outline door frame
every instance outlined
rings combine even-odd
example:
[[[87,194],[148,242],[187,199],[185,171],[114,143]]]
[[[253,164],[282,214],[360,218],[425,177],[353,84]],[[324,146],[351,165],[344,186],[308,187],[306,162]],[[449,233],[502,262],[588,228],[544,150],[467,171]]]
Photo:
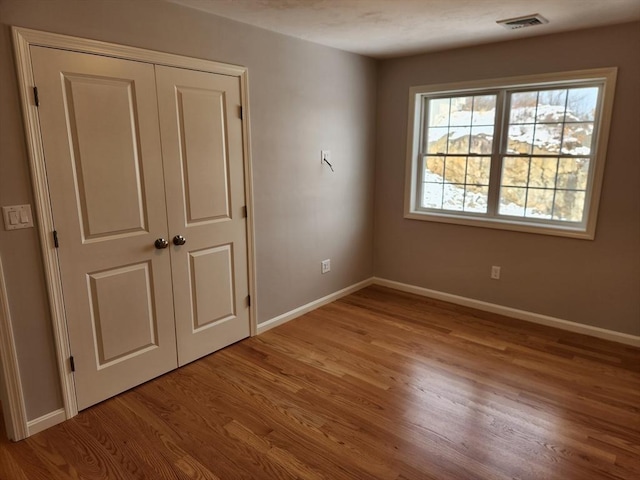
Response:
[[[53,327],[54,339],[61,389],[66,420],[78,414],[74,379],[69,360],[70,350],[59,264],[52,236],[54,226],[49,194],[38,111],[34,97],[34,79],[30,51],[30,46],[39,46],[122,59],[238,77],[240,81],[243,139],[244,178],[247,213],[247,246],[249,293],[252,299],[249,312],[251,337],[257,334],[257,319],[253,208],[253,189],[251,159],[248,80],[248,68],[240,66],[99,41],[40,31],[13,26],[12,31],[17,71],[34,196],[37,222]]]
[[[10,440],[16,441],[26,438],[28,434],[28,425],[21,381],[19,374],[19,369],[14,336],[13,332],[6,288],[6,283],[3,271],[2,258],[0,257],[0,378],[5,381],[0,385],[0,401],[4,415],[6,434]]]

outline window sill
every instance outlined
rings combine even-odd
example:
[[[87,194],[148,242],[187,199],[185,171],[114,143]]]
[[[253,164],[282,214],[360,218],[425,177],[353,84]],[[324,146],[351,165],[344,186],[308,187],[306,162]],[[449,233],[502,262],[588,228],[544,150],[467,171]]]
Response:
[[[404,213],[404,218],[414,220],[452,224],[466,226],[506,230],[524,233],[538,234],[588,240],[593,240],[595,236],[593,229],[585,228],[581,226],[573,227],[549,225],[549,224],[526,222],[521,222],[511,219],[507,220],[492,218],[484,218],[428,212],[416,211],[410,211]]]

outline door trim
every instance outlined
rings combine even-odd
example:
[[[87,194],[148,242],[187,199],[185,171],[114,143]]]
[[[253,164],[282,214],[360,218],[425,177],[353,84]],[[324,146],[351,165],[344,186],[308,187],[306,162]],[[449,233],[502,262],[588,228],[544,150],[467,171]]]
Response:
[[[55,347],[66,420],[78,414],[78,409],[76,401],[74,380],[69,363],[70,351],[59,266],[52,235],[54,226],[48,188],[38,112],[33,95],[34,80],[30,52],[30,46],[39,46],[104,56],[238,77],[240,81],[242,110],[244,170],[247,213],[247,246],[249,293],[253,300],[250,307],[250,335],[257,334],[257,318],[253,210],[253,187],[251,162],[248,82],[248,69],[244,67],[110,43],[45,32],[18,27],[12,27],[16,65],[34,195],[37,222],[53,327]]]
[[[4,383],[0,385],[0,398],[2,402],[6,430],[10,440],[17,441],[25,438],[29,435],[25,407],[13,332],[6,288],[5,278],[3,273],[2,258],[0,258],[0,367],[2,371],[0,378],[4,379]]]

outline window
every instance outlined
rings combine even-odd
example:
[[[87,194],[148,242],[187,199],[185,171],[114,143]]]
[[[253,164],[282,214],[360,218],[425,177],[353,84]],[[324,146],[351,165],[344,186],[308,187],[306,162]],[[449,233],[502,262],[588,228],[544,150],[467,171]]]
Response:
[[[616,69],[606,69],[458,84],[415,87],[410,90],[410,110],[405,217],[409,218],[593,239],[603,172]]]

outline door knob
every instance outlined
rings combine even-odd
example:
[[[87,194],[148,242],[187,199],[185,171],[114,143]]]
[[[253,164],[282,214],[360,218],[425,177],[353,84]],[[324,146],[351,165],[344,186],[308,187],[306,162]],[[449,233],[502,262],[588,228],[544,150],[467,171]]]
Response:
[[[168,241],[163,238],[159,238],[155,240],[154,245],[156,249],[164,249],[168,247],[169,243]]]
[[[183,245],[186,243],[186,238],[181,235],[177,235],[173,237],[173,241],[174,245],[178,246]]]

